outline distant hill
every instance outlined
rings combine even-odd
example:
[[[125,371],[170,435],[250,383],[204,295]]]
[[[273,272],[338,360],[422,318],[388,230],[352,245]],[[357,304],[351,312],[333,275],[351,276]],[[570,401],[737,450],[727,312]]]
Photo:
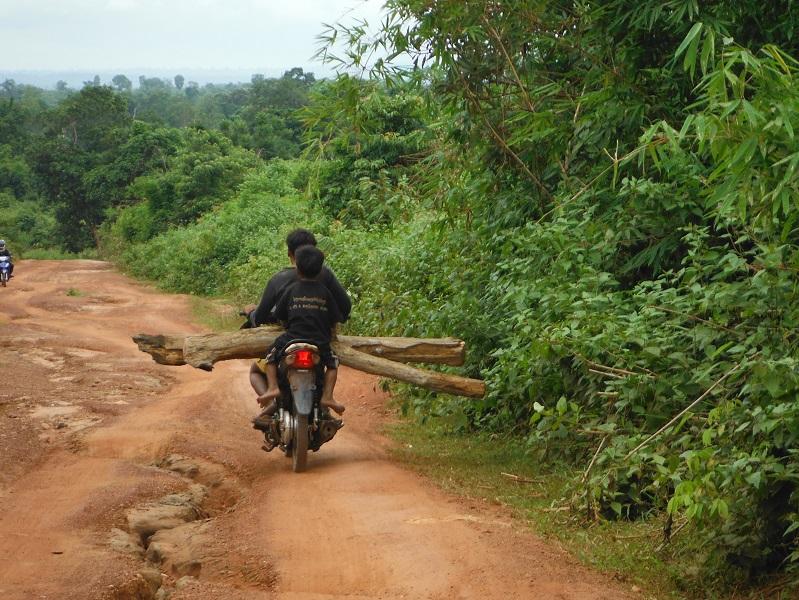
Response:
[[[171,80],[178,74],[183,75],[186,82],[194,81],[202,86],[209,83],[220,84],[228,83],[249,82],[253,74],[260,73],[267,77],[280,77],[286,69],[280,68],[225,69],[137,68],[130,68],[111,71],[105,70],[74,70],[70,71],[40,70],[0,70],[0,80],[13,79],[16,83],[32,85],[46,89],[54,88],[57,82],[63,80],[72,88],[81,88],[85,81],[92,80],[98,74],[103,84],[109,84],[114,76],[121,73],[127,76],[133,83],[135,88],[138,84],[139,76],[156,77]]]

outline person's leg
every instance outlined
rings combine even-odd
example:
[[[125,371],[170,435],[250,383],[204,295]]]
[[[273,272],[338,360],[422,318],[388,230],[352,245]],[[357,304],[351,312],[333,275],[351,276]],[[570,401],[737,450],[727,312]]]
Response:
[[[251,365],[250,374],[250,382],[255,392],[259,397],[267,392],[267,379],[265,373],[259,366],[258,362],[256,362]]]
[[[270,399],[266,397],[268,390],[268,376],[264,372],[269,373],[269,368],[274,365],[267,364],[265,360],[262,359],[252,365],[250,372],[250,380],[253,387],[258,395],[257,400],[263,408],[259,414],[252,419],[253,426],[266,434],[263,442],[262,449],[269,452],[277,445],[277,436],[275,428],[274,417],[278,407],[276,398]]]
[[[327,368],[324,378],[324,385],[322,397],[320,402],[322,406],[333,410],[339,414],[341,414],[345,411],[345,407],[333,399],[333,393],[337,379],[337,368]]]
[[[278,383],[277,364],[268,361],[266,368],[267,388],[263,394],[259,395],[258,402],[263,406],[267,406],[266,414],[274,414],[277,407],[277,399],[280,395],[280,391]]]

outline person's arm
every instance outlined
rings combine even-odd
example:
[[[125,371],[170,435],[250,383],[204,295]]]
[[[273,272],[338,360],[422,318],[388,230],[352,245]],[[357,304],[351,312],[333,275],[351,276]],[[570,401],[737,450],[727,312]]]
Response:
[[[278,299],[279,284],[278,286],[277,276],[273,276],[266,285],[260,301],[254,311],[250,313],[250,321],[253,327],[256,327],[265,324],[273,324],[277,322],[273,311]]]
[[[336,328],[337,324],[343,322],[343,315],[332,293],[329,289],[327,301],[328,307],[328,317],[333,335],[335,338]]]
[[[352,304],[350,299],[346,291],[329,268],[325,267],[325,274],[324,283],[329,290],[337,306],[341,316],[339,322],[346,322],[350,315]]]
[[[258,305],[249,313],[248,318],[252,327],[257,327],[262,324],[268,323],[267,317],[271,316],[271,308],[268,301],[269,293],[269,285],[268,283],[262,294]]]

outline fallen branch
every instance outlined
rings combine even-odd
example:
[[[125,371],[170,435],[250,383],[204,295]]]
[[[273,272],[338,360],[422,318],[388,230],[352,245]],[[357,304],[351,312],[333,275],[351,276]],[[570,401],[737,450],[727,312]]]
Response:
[[[646,446],[652,441],[675,423],[685,414],[707,397],[710,393],[728,377],[740,368],[742,364],[740,362],[733,367],[712,384],[704,393],[676,415],[667,423],[627,454],[624,459],[625,461]]]
[[[651,373],[641,373],[615,367],[611,367],[594,362],[587,359],[584,360],[588,366],[598,370],[605,371],[610,373],[614,373],[619,375],[638,376],[643,376],[652,377]]]
[[[588,371],[593,373],[612,378],[619,379],[625,379],[628,375],[622,375],[615,373],[611,372],[607,372],[592,368],[589,368]]]
[[[509,473],[501,472],[501,476],[508,478],[518,483],[536,484],[542,482],[539,480],[527,478]]]
[[[671,541],[689,522],[689,520],[687,520],[677,527],[677,529],[672,532],[667,540],[664,540],[655,550],[655,552],[659,552],[663,550]]]
[[[587,480],[591,470],[593,467],[597,459],[607,440],[608,436],[606,435],[602,439],[588,466],[585,471],[581,479],[581,483],[585,483]]]
[[[681,312],[667,307],[656,305],[648,305],[648,308],[650,308],[692,320],[704,323],[712,327],[732,333],[740,337],[746,335],[742,331],[736,330],[712,321],[705,319],[693,314]]]

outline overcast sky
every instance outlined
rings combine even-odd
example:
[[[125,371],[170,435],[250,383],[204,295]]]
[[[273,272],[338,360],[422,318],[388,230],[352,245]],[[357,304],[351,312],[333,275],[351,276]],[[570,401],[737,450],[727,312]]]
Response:
[[[383,0],[0,0],[0,71],[35,70],[67,70],[128,71],[142,68],[175,69],[251,69],[256,72],[301,66],[318,73],[326,70],[311,60],[317,46],[316,37],[322,30],[322,23],[342,20],[365,19],[372,23],[378,21]]]

